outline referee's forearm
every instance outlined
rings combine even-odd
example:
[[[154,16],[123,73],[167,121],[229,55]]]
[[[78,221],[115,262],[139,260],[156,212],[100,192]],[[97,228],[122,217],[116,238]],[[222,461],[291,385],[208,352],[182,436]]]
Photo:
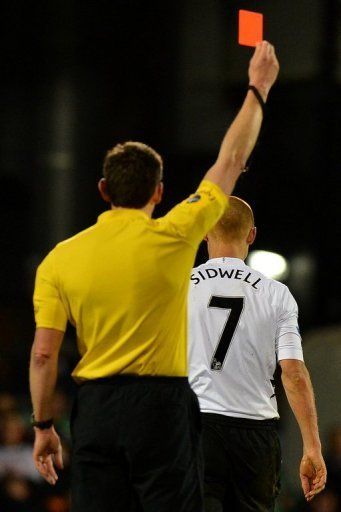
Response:
[[[263,118],[262,110],[259,103],[252,92],[248,91],[242,107],[236,118],[231,125],[222,143],[219,153],[217,161],[223,165],[227,166],[231,159],[238,163],[239,171],[244,168],[257,140],[260,130]]]
[[[249,90],[242,107],[234,121],[227,132],[221,146],[218,157],[216,162],[207,173],[205,178],[219,185],[224,191],[228,195],[232,193],[235,184],[239,176],[244,168],[257,140],[261,126],[263,117],[262,110],[255,96]]]
[[[30,387],[33,410],[35,416],[35,420],[42,421],[52,418],[52,411],[51,406],[56,384],[58,368],[58,355],[48,356],[36,353],[34,344],[31,351],[30,367]]]

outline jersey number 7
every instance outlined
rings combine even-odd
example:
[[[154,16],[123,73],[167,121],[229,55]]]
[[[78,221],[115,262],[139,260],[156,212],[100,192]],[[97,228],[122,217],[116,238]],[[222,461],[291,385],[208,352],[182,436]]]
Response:
[[[211,370],[220,371],[222,370],[228,350],[238,324],[242,312],[244,307],[244,297],[234,297],[212,296],[208,305],[209,308],[215,308],[226,309],[230,311],[219,340],[211,361]]]

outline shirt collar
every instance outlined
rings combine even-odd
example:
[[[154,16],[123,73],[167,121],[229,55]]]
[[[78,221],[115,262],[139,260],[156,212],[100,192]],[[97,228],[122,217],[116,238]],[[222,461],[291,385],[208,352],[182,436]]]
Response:
[[[237,266],[241,267],[245,267],[246,265],[244,261],[242,259],[230,257],[222,257],[218,258],[215,258],[209,259],[207,263],[213,263],[217,265],[221,265],[222,264],[227,265],[231,265],[237,267]]]
[[[138,209],[120,208],[118,209],[113,209],[103,212],[105,213],[100,214],[97,220],[98,223],[102,223],[111,220],[116,219],[129,218],[145,218],[149,219],[148,213]]]

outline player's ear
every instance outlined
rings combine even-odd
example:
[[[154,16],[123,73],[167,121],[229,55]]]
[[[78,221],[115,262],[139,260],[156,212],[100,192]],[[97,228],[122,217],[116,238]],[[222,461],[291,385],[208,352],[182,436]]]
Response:
[[[110,197],[107,191],[107,183],[105,179],[106,178],[101,178],[98,183],[98,189],[102,198],[104,201],[109,203],[111,202]]]
[[[155,205],[160,203],[162,200],[164,190],[164,186],[163,182],[159,182],[155,189],[154,193],[150,201],[151,203]]]
[[[256,238],[257,233],[257,229],[255,226],[251,228],[249,234],[247,238],[247,241],[248,245],[252,245],[254,242]]]

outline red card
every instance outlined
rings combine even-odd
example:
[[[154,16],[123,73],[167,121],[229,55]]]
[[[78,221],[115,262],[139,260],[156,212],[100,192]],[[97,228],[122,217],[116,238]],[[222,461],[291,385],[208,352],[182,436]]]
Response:
[[[239,30],[238,41],[240,45],[250,46],[254,47],[263,40],[263,14],[250,11],[243,10],[239,10]]]

